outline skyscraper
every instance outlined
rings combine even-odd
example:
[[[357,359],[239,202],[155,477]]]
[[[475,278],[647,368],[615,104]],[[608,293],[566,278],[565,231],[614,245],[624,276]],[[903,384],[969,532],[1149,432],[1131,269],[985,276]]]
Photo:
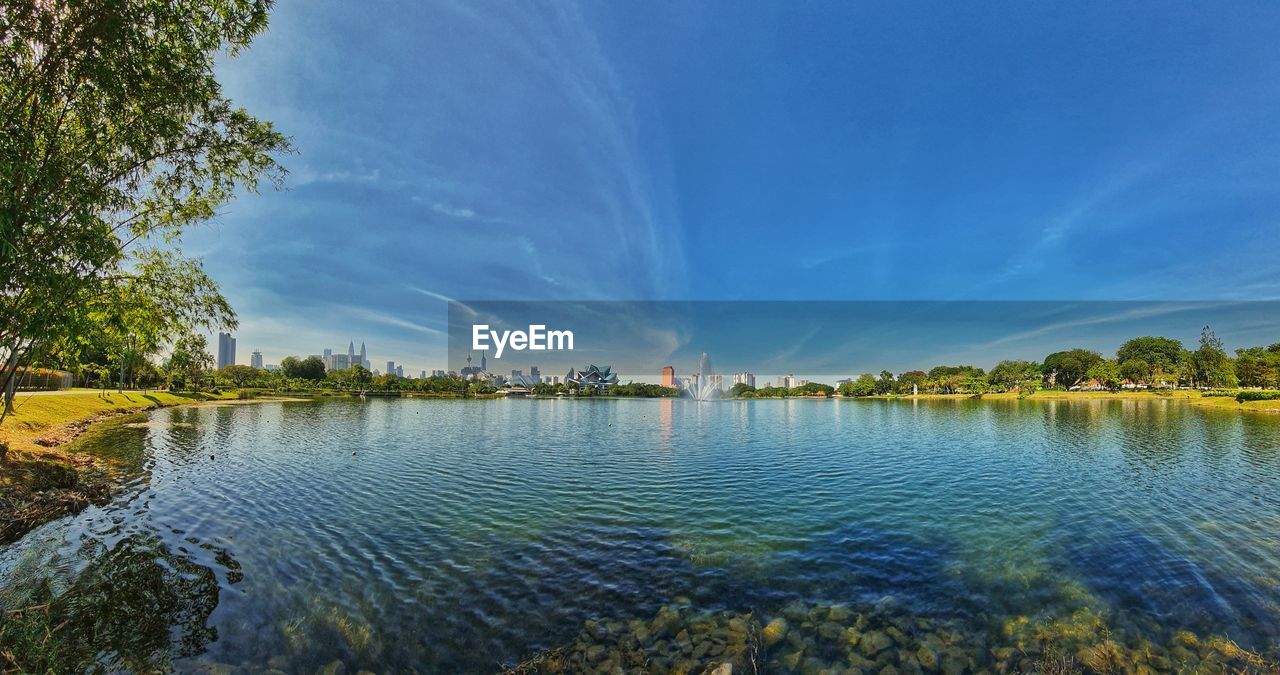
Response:
[[[219,369],[235,363],[236,359],[236,340],[230,333],[219,333],[218,350],[217,365]]]
[[[391,360],[386,361],[386,373],[391,374],[395,372],[395,363]]]
[[[661,386],[666,387],[676,387],[675,378],[675,371],[673,367],[669,365],[662,367],[661,376]]]
[[[263,358],[262,353],[258,350],[254,350],[251,355],[251,367],[258,369],[263,369]]]
[[[394,371],[396,376],[402,378],[404,377],[403,365],[396,366]]]
[[[360,351],[358,363],[364,367],[369,368],[370,364],[367,358],[365,344],[362,340]]]
[[[355,359],[355,354],[354,345],[353,341],[350,341],[348,349],[347,358],[348,367],[357,363]]]

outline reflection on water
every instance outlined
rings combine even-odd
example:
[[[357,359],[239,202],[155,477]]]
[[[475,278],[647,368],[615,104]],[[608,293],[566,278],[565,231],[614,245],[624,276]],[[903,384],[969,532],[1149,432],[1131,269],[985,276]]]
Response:
[[[150,413],[147,424],[105,429],[86,442],[132,469],[132,477],[110,504],[48,526],[0,553],[0,581],[32,598],[51,597],[71,649],[112,668],[229,666],[305,673],[340,661],[348,670],[486,672],[542,652],[530,670],[701,669],[720,661],[775,671],[847,668],[902,671],[1264,669],[1280,645],[1280,419],[1197,410],[1176,402],[768,401],[697,404],[686,401],[490,401],[369,400],[167,409]]]

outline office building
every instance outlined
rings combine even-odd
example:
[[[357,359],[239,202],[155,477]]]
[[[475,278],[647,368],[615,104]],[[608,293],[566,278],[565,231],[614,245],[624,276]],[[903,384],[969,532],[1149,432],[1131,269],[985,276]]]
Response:
[[[661,386],[666,387],[677,387],[675,376],[675,371],[673,367],[669,365],[662,367],[661,376]]]
[[[389,360],[386,363],[386,368],[385,372],[388,374],[395,372],[396,367],[393,361]]]
[[[219,369],[235,364],[236,360],[236,339],[230,333],[219,333],[217,363]]]
[[[254,350],[251,355],[251,367],[258,369],[263,369],[263,357],[260,350]]]

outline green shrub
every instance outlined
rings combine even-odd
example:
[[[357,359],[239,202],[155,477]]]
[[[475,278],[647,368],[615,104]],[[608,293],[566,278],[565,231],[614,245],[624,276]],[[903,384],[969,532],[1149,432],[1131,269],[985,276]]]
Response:
[[[1280,400],[1280,391],[1274,390],[1242,390],[1235,395],[1238,402]]]

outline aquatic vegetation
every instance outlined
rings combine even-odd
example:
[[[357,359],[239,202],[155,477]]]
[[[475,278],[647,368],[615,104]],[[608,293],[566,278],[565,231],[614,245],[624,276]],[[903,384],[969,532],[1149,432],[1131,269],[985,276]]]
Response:
[[[1140,674],[1181,671],[1211,673],[1280,673],[1280,661],[1244,649],[1221,637],[1200,638],[1184,630],[1173,635],[1165,646],[1139,639],[1121,640],[1099,614],[1085,607],[1063,618],[1007,617],[996,632],[960,619],[942,619],[911,615],[884,604],[854,608],[793,602],[773,617],[723,610],[702,611],[685,604],[666,604],[649,621],[588,620],[572,642],[537,654],[502,671],[510,674],[624,672],[628,673],[797,672],[940,673],[951,675],[970,672],[1035,673],[1054,675],[1131,673]]]
[[[2,606],[17,608],[0,615],[0,663],[23,672],[68,672],[84,670],[89,663],[108,670],[147,671],[171,663],[173,659],[199,654],[218,634],[207,622],[218,602],[218,586],[213,571],[173,552],[152,535],[134,535],[121,540],[113,548],[100,550],[68,589],[60,589],[48,578],[5,591]]]

